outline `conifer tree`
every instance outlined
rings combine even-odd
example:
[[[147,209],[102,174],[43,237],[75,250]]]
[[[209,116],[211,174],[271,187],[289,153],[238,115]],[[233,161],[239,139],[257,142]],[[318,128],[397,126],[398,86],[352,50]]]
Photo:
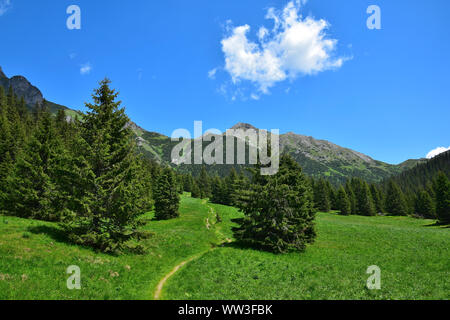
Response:
[[[155,208],[155,218],[158,220],[166,220],[176,218],[179,216],[179,204],[180,198],[177,189],[177,182],[174,174],[171,168],[164,169],[156,182],[156,185],[154,190]]]
[[[376,212],[379,213],[383,213],[384,211],[383,200],[383,196],[381,191],[375,184],[371,184],[370,189]]]
[[[17,98],[14,93],[10,86],[8,93],[6,97],[6,114],[9,125],[9,129],[10,133],[13,138],[11,142],[10,156],[14,162],[18,152],[24,143],[26,131],[24,125],[21,120],[16,103]]]
[[[337,193],[335,189],[330,182],[331,181],[326,180],[326,187],[328,192],[328,196],[330,204],[330,209],[335,210],[337,210],[338,205],[337,200]]]
[[[89,214],[84,220],[75,219],[65,222],[67,232],[76,242],[90,245],[106,252],[116,252],[121,250],[126,246],[126,242],[139,235],[138,227],[139,223],[138,218],[149,206],[150,200],[148,196],[149,192],[142,180],[144,176],[137,156],[131,129],[128,127],[129,120],[124,111],[120,106],[121,102],[116,100],[118,93],[109,87],[110,81],[106,79],[100,82],[100,87],[94,91],[93,98],[94,103],[85,104],[89,110],[85,116],[81,125],[81,136],[86,143],[85,158],[89,165],[89,170],[93,172],[88,177],[87,185],[91,188],[87,191],[90,197],[88,210]]]
[[[212,181],[211,186],[211,197],[210,201],[213,203],[220,204],[227,204],[226,201],[227,196],[226,194],[227,190],[225,185],[221,178],[217,176],[215,176]]]
[[[193,181],[192,186],[191,194],[192,198],[197,198],[197,199],[201,198],[201,191],[196,181]]]
[[[10,183],[10,190],[11,194],[9,197],[10,203],[7,205],[14,215],[22,217],[55,221],[57,218],[52,206],[52,202],[56,194],[55,182],[53,178],[55,160],[61,155],[61,144],[56,135],[54,125],[49,112],[47,110],[43,115],[39,122],[37,127],[30,140],[19,154]]]
[[[5,208],[6,200],[8,196],[8,190],[7,179],[10,173],[13,163],[11,156],[14,147],[13,142],[13,136],[11,135],[8,118],[7,117],[7,112],[6,97],[4,93],[3,87],[0,86],[0,214]]]
[[[368,182],[362,181],[361,185],[361,189],[359,194],[358,203],[358,209],[361,215],[370,216],[374,216],[376,213],[376,211],[369,187],[367,183]]]
[[[397,184],[392,180],[390,180],[387,187],[386,196],[386,201],[385,206],[387,213],[398,216],[402,216],[407,215],[407,208],[405,199],[403,193]]]
[[[326,183],[324,179],[319,179],[314,185],[314,204],[317,209],[322,212],[329,212],[331,208],[329,196],[329,190]]]
[[[224,204],[231,206],[233,206],[234,205],[236,201],[236,197],[239,189],[239,177],[234,167],[232,167],[228,176],[226,177],[224,182],[226,190],[225,191],[225,195]]]
[[[351,210],[351,214],[356,215],[358,214],[356,197],[352,186],[350,180],[347,180],[345,187],[345,190],[347,195],[350,202]]]
[[[185,192],[190,192],[192,191],[193,179],[191,174],[184,174],[183,177],[183,182],[184,188],[183,188]]]
[[[435,218],[435,211],[432,198],[431,197],[427,191],[423,190],[417,194],[415,201],[415,213],[427,218]]]
[[[312,243],[316,235],[314,228],[314,220],[315,216],[312,201],[312,192],[307,178],[303,175],[301,167],[288,154],[281,157],[279,172],[275,176],[265,177],[259,176],[259,170],[254,170],[253,182],[247,192],[248,196],[240,202],[240,208],[246,216],[239,222],[240,226],[234,229],[236,239],[249,244],[279,253],[304,250],[307,243]]]
[[[344,188],[341,186],[338,191],[337,198],[337,206],[338,206],[337,210],[339,210],[341,215],[349,215],[351,212],[351,204],[346,192]]]
[[[56,195],[53,204],[54,209],[61,222],[60,225],[66,233],[72,242],[84,244],[91,244],[95,242],[95,239],[87,240],[89,231],[92,225],[93,214],[91,210],[93,207],[95,184],[95,176],[91,166],[85,157],[85,152],[89,147],[84,139],[81,137],[79,128],[81,124],[77,123],[78,130],[74,130],[69,140],[65,141],[65,146],[61,149],[61,153],[54,165],[54,180],[56,184]]]
[[[211,196],[211,191],[210,180],[207,172],[205,166],[202,166],[201,172],[197,182],[199,187],[201,191],[201,198],[207,198]]]
[[[450,182],[447,176],[443,172],[439,172],[435,181],[434,185],[434,189],[436,197],[436,215],[438,219],[441,223],[450,223]]]

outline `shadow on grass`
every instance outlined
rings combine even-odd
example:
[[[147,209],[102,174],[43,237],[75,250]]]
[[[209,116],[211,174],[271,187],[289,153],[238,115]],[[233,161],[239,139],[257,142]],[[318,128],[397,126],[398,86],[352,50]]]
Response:
[[[446,228],[450,228],[450,224],[449,223],[445,223],[437,221],[434,223],[423,226],[426,227],[437,227]]]
[[[141,255],[146,253],[146,247],[136,246],[132,247],[130,246],[122,248],[122,251],[115,251],[105,252],[97,248],[88,245],[73,243],[67,236],[62,229],[55,226],[39,225],[41,226],[36,226],[28,227],[27,230],[29,232],[37,235],[42,234],[47,235],[54,240],[60,243],[63,243],[72,246],[84,248],[92,251],[98,253],[104,254],[116,257],[121,254],[130,254]],[[146,239],[150,238],[153,234],[152,233],[142,232],[141,236],[140,234],[141,239]]]
[[[237,240],[232,241],[234,242],[229,243],[225,243],[221,245],[223,247],[236,249],[247,250],[252,250],[257,251],[264,250],[264,249],[248,242],[241,241]]]
[[[28,227],[28,229],[27,229],[30,233],[37,234],[44,234],[50,236],[53,240],[64,243],[73,245],[72,241],[71,243],[68,238],[60,228],[53,226],[48,226],[42,225],[40,226],[36,226]]]

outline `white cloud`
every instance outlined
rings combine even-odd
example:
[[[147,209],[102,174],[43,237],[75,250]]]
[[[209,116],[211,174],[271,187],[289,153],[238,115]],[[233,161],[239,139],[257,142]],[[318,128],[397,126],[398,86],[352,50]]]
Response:
[[[250,97],[252,100],[259,100],[260,98],[260,96],[256,94],[252,93]]]
[[[341,57],[334,57],[338,40],[329,39],[326,31],[329,27],[329,23],[322,19],[317,20],[312,17],[303,17],[300,12],[301,6],[306,1],[290,1],[281,12],[271,8],[267,12],[266,19],[273,20],[274,25],[271,31],[265,27],[260,27],[257,33],[257,41],[249,40],[248,35],[251,29],[248,24],[228,29],[231,33],[221,41],[222,49],[225,59],[225,69],[230,75],[234,84],[244,80],[252,82],[261,93],[269,94],[269,89],[279,82],[291,80],[303,75],[312,75],[326,70],[340,68],[346,59]]]
[[[77,57],[77,53],[73,53],[75,52],[69,54],[69,58],[72,60],[76,58]]]
[[[208,77],[211,79],[215,79],[216,74],[218,69],[216,68],[213,69],[208,72]]]
[[[430,151],[427,155],[426,158],[429,159],[433,158],[438,155],[445,152],[450,150],[450,146],[447,148],[443,147],[439,147]]]
[[[80,72],[81,75],[86,75],[90,73],[92,69],[92,67],[90,63],[88,61],[88,63],[81,65]]]
[[[8,11],[11,7],[11,1],[9,0],[0,0],[0,16],[1,16]]]

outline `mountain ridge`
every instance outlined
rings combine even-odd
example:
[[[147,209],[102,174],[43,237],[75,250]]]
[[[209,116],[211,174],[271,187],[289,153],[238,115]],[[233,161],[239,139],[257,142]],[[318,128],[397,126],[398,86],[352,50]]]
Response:
[[[410,159],[397,165],[390,164],[376,160],[367,155],[348,148],[342,147],[327,140],[319,140],[312,137],[291,132],[280,134],[280,153],[290,154],[302,167],[305,173],[317,178],[323,177],[337,184],[350,177],[357,176],[365,179],[370,182],[377,182],[402,172],[424,162],[424,159]],[[178,142],[174,142],[168,137],[160,133],[148,131],[130,120],[129,126],[135,134],[137,144],[141,152],[148,158],[164,164],[177,167],[181,170],[196,174],[199,170],[199,165],[186,165],[176,166],[171,163],[171,151]],[[23,76],[15,76],[8,79],[0,66],[0,83],[7,91],[10,85],[17,96],[23,96],[29,108],[33,108],[37,104],[42,104],[44,97],[40,90],[34,86]],[[226,175],[232,167],[243,169],[246,165],[225,165],[221,167],[214,165],[209,168],[212,174]],[[72,117],[81,113],[61,105],[47,101],[52,112],[63,109]],[[261,130],[248,123],[239,122],[229,129],[237,130]]]

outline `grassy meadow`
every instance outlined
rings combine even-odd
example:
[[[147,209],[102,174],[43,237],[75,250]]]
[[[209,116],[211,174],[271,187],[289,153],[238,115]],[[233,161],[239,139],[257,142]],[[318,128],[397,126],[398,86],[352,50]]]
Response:
[[[185,194],[182,198],[180,209],[181,217],[170,221],[152,221],[152,212],[144,216],[148,221],[145,227],[153,235],[146,241],[150,251],[144,255],[129,254],[118,256],[97,253],[91,249],[69,244],[64,240],[56,224],[10,217],[0,217],[0,299],[153,299],[159,282],[178,265],[193,258],[165,281],[161,294],[161,299],[446,299],[450,298],[450,228],[436,226],[432,220],[421,220],[405,217],[379,217],[341,216],[331,213],[320,213],[317,217],[318,240],[303,253],[277,255],[242,247],[232,241],[232,219],[240,216],[236,209],[208,203],[204,200],[192,199]],[[81,268],[82,290],[69,290],[66,286],[66,268],[75,264]],[[366,287],[367,267],[375,264],[381,268],[381,290],[370,291]],[[222,221],[217,222],[217,212]]]

